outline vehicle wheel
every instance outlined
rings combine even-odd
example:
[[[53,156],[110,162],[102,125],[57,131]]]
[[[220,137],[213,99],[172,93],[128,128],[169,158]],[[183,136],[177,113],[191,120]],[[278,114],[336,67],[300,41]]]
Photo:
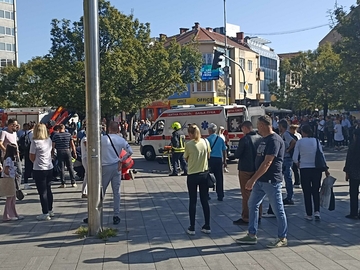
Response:
[[[144,156],[147,161],[154,161],[156,158],[155,152],[153,148],[151,147],[147,147],[143,150],[144,152]]]

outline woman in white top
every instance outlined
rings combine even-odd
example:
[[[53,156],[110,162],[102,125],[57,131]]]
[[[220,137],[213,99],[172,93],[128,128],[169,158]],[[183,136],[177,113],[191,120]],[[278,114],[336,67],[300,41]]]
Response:
[[[33,163],[33,175],[39,195],[42,209],[42,214],[36,217],[39,220],[50,220],[52,216],[54,216],[52,209],[53,209],[53,195],[51,189],[51,182],[53,175],[53,166],[51,153],[52,149],[52,142],[49,137],[47,129],[44,124],[38,124],[34,127],[33,134],[33,139],[31,143],[29,154],[29,158]]]
[[[298,140],[295,146],[293,157],[293,161],[297,164],[300,169],[301,185],[303,191],[304,197],[305,206],[306,214],[305,219],[312,220],[312,214],[314,209],[314,214],[315,220],[320,221],[320,188],[322,173],[321,169],[315,168],[315,157],[318,146],[322,154],[323,153],[321,144],[317,139],[312,137],[313,133],[312,128],[308,125],[304,125],[301,130],[302,135],[302,139]],[[325,173],[327,177],[329,174],[328,170]],[[312,203],[314,207],[313,210]]]
[[[6,151],[5,152],[3,169],[2,173],[2,177],[9,177],[13,179],[16,181],[15,179],[17,175],[16,170],[14,163],[18,155],[18,150],[17,145],[12,143],[8,143],[6,147]],[[18,215],[15,207],[16,201],[16,196],[14,195],[6,198],[6,201],[3,216],[3,221],[15,221],[19,219],[23,219],[23,217]]]
[[[337,119],[335,122],[336,123],[334,127],[334,134],[335,148],[336,150],[340,150],[340,148],[344,139],[342,128],[342,125],[340,124],[340,120]]]

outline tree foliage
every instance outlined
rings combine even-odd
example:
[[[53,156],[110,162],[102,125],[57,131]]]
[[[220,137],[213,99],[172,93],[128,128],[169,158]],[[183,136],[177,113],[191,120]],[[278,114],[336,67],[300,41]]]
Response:
[[[157,40],[150,38],[150,23],[142,23],[132,15],[128,16],[121,13],[107,1],[99,0],[100,70],[101,103],[103,115],[113,115],[122,111],[133,112],[155,100],[166,98],[176,92],[183,92],[186,88],[186,84],[198,80],[202,61],[202,57],[195,44],[181,46],[174,41],[165,47],[165,39]],[[18,106],[39,105],[60,105],[85,112],[84,31],[83,17],[75,23],[65,19],[61,20],[54,19],[51,23],[51,47],[47,56],[35,58],[17,68],[13,67],[4,68],[1,72],[0,92],[6,94],[9,100],[13,100]]]

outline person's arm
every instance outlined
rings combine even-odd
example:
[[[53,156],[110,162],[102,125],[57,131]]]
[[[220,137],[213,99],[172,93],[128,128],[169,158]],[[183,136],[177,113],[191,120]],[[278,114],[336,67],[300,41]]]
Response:
[[[288,141],[290,141],[289,146],[286,150],[287,154],[288,153],[295,147],[296,141],[290,134],[289,132],[285,132],[284,137],[285,135],[285,140]]]
[[[0,149],[5,152],[6,150],[6,149],[3,144],[3,143],[5,139],[5,133],[3,130],[0,134],[1,134],[0,137]]]
[[[70,147],[72,151],[74,159],[75,158],[76,159],[77,158],[76,149],[75,145],[73,140],[71,138],[70,143]]]
[[[34,162],[35,160],[36,154],[35,156],[36,152],[36,149],[35,144],[33,140],[31,140],[31,142],[29,152],[29,158],[31,162]]]
[[[54,157],[55,149],[55,142],[52,142],[52,148],[51,153],[52,157]]]
[[[227,164],[227,149],[225,143],[225,141],[221,139],[222,143],[222,150],[223,156],[222,154],[223,158],[223,164],[226,168]]]
[[[121,162],[125,160],[133,154],[133,151],[130,145],[124,140],[125,141],[124,144],[125,145],[122,149],[121,147],[120,153],[123,148],[126,152],[126,153],[120,160]]]
[[[294,163],[299,167],[299,153],[300,155],[299,150],[299,143],[296,143],[295,146],[293,156],[292,158]]]
[[[255,183],[261,176],[265,174],[271,165],[275,157],[274,155],[266,155],[264,160],[261,164],[257,171],[255,173],[247,182],[245,188],[248,190],[252,190]]]
[[[3,144],[3,142],[4,141],[0,140],[0,149],[5,152],[6,150],[6,149]]]

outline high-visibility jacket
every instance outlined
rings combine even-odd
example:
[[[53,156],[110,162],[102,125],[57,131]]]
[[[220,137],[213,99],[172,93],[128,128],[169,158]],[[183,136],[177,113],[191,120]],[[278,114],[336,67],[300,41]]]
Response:
[[[177,130],[172,133],[171,143],[173,152],[176,153],[184,153],[185,151],[185,135],[182,130]]]

